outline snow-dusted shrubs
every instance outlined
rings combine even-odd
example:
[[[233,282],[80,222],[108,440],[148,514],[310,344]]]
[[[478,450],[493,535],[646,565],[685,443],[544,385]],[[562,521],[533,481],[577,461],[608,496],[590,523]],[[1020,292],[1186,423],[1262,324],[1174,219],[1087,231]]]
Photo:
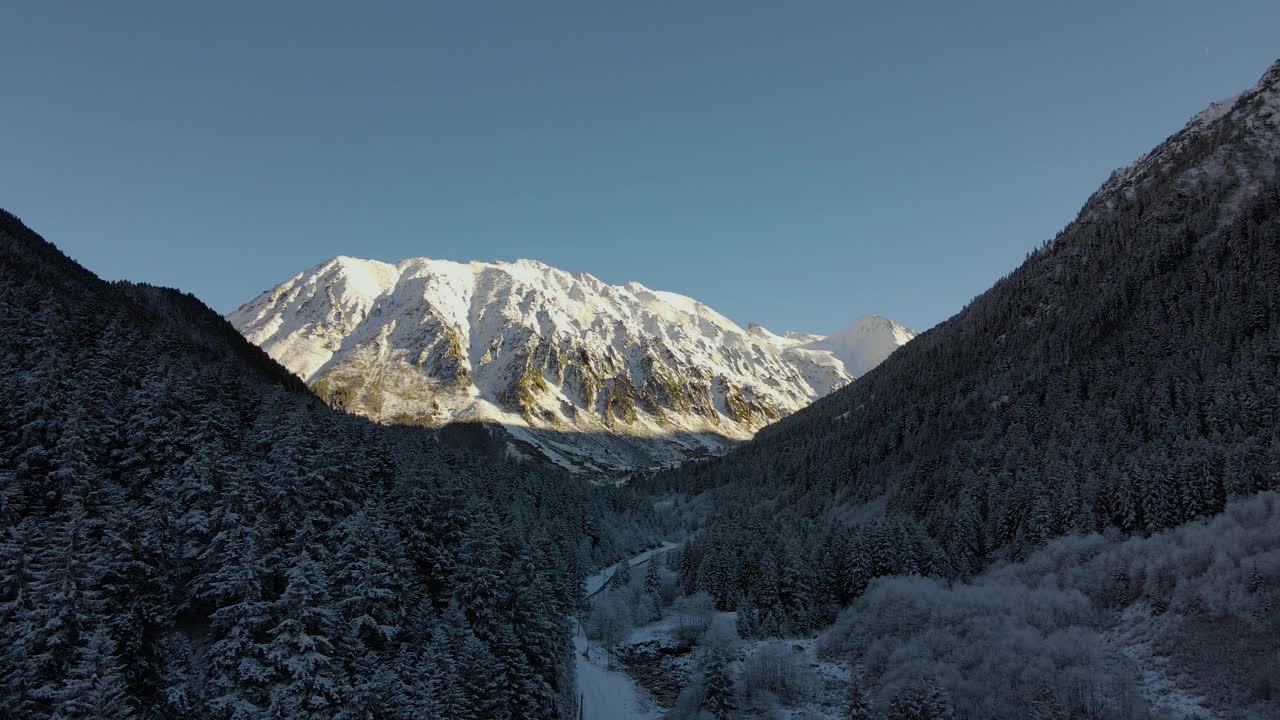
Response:
[[[760,646],[744,662],[738,686],[747,697],[767,692],[788,705],[808,699],[813,693],[815,683],[812,673],[805,663],[803,654],[794,644],[783,641],[773,641]]]

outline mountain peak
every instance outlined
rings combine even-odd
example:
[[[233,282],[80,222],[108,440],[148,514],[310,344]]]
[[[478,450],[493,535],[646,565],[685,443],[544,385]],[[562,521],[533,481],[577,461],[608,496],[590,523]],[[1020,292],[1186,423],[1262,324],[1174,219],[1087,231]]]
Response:
[[[1275,87],[1280,86],[1280,58],[1276,59],[1263,74],[1258,84],[1258,87]]]
[[[916,336],[914,332],[902,325],[880,315],[862,315],[845,329],[833,335],[813,341],[803,347],[829,352],[842,361],[847,371],[855,377],[861,376],[879,364],[895,350],[908,342]]]
[[[1239,205],[1241,200],[1277,176],[1277,165],[1274,159],[1280,152],[1280,60],[1276,60],[1263,74],[1256,84],[1233,97],[1213,103],[1189,120],[1183,128],[1132,164],[1113,173],[1086,206],[1085,217],[1095,217],[1135,198],[1139,190],[1149,190],[1155,181],[1171,182],[1184,193],[1201,193],[1211,185],[1229,182],[1238,188],[1234,198],[1223,204],[1221,218],[1225,222]]]
[[[822,339],[817,336],[777,336],[754,323],[745,330],[707,305],[684,295],[649,288],[637,282],[610,286],[585,273],[571,274],[536,260],[464,263],[413,257],[394,264],[340,255],[294,277],[232,313],[229,319],[243,334],[297,374],[330,404],[383,421],[437,426],[464,419],[502,423],[522,446],[536,446],[549,458],[564,465],[600,469],[673,462],[687,456],[721,449],[851,380],[844,363],[831,351],[805,345]],[[891,322],[880,319],[881,333],[864,332],[852,342],[890,335]]]

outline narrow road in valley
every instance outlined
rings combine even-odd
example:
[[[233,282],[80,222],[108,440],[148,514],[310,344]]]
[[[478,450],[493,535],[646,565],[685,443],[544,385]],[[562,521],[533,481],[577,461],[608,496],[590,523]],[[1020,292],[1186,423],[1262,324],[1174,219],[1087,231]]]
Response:
[[[576,617],[570,619],[575,635],[575,654],[580,705],[579,720],[652,720],[660,714],[651,704],[641,702],[644,694],[627,674],[620,669],[610,670],[607,665],[607,652],[588,640]],[[586,598],[591,598],[605,588],[609,580],[623,563],[618,563],[586,579]],[[637,555],[623,562],[633,567],[649,562],[652,557],[668,552],[679,545],[665,542],[662,546]]]

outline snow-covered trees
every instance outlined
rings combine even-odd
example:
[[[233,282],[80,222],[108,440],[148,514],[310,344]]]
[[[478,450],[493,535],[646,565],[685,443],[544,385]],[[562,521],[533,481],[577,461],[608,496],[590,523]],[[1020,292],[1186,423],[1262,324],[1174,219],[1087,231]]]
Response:
[[[425,431],[377,426],[327,409],[305,387],[193,298],[157,288],[100,282],[5,214],[0,215],[0,502],[0,704],[11,718],[260,720],[309,717],[404,720],[470,718],[551,718],[572,705],[573,677],[568,615],[580,599],[584,574],[654,540],[652,509],[619,491],[607,491],[547,469],[499,464],[446,451]]]
[[[661,589],[661,576],[660,572],[661,564],[661,555],[650,558],[646,563],[646,569],[643,581],[644,591],[652,595],[657,595]]]
[[[72,664],[66,671],[66,679],[55,700],[52,717],[58,720],[131,720],[141,717],[127,691],[126,681],[119,658],[115,650],[115,643],[106,627],[102,626],[93,631],[77,650]]]
[[[331,560],[333,600],[345,653],[358,663],[360,658],[377,653],[394,644],[406,621],[406,608],[412,601],[403,595],[408,587],[406,573],[407,567],[402,547],[387,520],[387,514],[380,505],[372,503],[342,522],[336,529],[341,541]]]
[[[32,633],[28,662],[34,683],[30,689],[30,697],[57,712],[66,695],[69,673],[102,620],[104,609],[96,584],[101,574],[101,559],[89,544],[88,521],[77,502],[55,514],[56,526],[36,559],[34,590],[36,597],[28,617],[20,620]]]
[[[623,641],[626,635],[635,625],[634,607],[625,593],[612,591],[597,598],[594,602],[591,610],[586,619],[584,627],[588,637],[598,641],[607,649],[611,650],[619,643]]]
[[[617,568],[611,576],[609,582],[610,589],[620,589],[628,587],[632,580],[633,575],[629,562],[623,562]]]
[[[337,619],[330,592],[329,582],[321,563],[315,559],[305,537],[291,551],[293,556],[285,574],[285,588],[273,609],[279,620],[268,632],[269,637],[263,658],[271,669],[270,711],[273,715],[292,718],[329,718],[335,716],[343,686],[333,638],[337,636]]]
[[[1145,647],[1159,647],[1163,672],[1176,673],[1188,695],[1174,693],[1169,702],[1184,704],[1198,695],[1221,708],[1253,707],[1261,717],[1276,713],[1278,699],[1269,680],[1275,643],[1280,641],[1280,624],[1264,611],[1270,598],[1265,590],[1280,581],[1280,566],[1273,557],[1280,537],[1280,495],[1267,493],[1233,502],[1216,518],[1138,539],[1123,539],[1116,534],[1061,537],[1020,562],[1001,564],[963,583],[900,577],[878,579],[819,639],[820,658],[862,664],[866,697],[879,709],[887,709],[902,690],[904,709],[922,703],[919,679],[932,677],[960,716],[999,720],[1142,717],[1161,708],[1144,708],[1139,683],[1146,668],[1116,650],[1137,637],[1136,657],[1142,659]],[[1123,577],[1123,595],[1117,595],[1117,576]]]
[[[462,561],[456,566],[452,596],[459,607],[464,609],[470,624],[477,636],[489,643],[496,641],[499,626],[503,621],[499,605],[503,589],[502,573],[510,563],[500,544],[500,531],[490,514],[474,506],[469,513],[471,519],[462,533],[459,551]]]
[[[734,681],[729,673],[727,649],[718,643],[712,643],[705,648],[701,672],[703,695],[702,709],[716,720],[729,720],[733,715],[736,708]]]
[[[846,690],[846,696],[844,702],[842,720],[872,720],[874,714],[864,684],[864,679],[859,669],[855,668],[850,677]]]
[[[886,720],[954,720],[956,714],[949,701],[942,692],[934,680],[920,680],[906,685],[896,692],[888,705],[885,716]]]
[[[572,649],[567,617],[573,605],[567,605],[561,591],[575,586],[558,584],[553,562],[553,552],[545,538],[535,538],[533,544],[517,559],[516,564],[509,576],[513,602],[510,619],[503,627],[498,656],[513,687],[513,704],[531,717],[543,717],[554,713],[560,695],[571,689],[560,667]]]
[[[768,697],[790,704],[811,700],[816,693],[817,684],[807,661],[799,650],[792,645],[779,641],[773,641],[757,647],[742,665],[737,684],[743,695],[749,698],[766,693]]]
[[[680,588],[708,593],[720,610],[737,610],[742,637],[780,637],[807,633],[830,621],[837,610],[859,596],[874,577],[898,574],[945,575],[950,565],[945,559],[945,551],[917,524],[905,518],[882,519],[851,527],[838,523],[818,523],[808,519],[790,518],[786,526],[778,518],[737,510],[731,502],[708,522],[701,535],[687,543],[676,561]]]

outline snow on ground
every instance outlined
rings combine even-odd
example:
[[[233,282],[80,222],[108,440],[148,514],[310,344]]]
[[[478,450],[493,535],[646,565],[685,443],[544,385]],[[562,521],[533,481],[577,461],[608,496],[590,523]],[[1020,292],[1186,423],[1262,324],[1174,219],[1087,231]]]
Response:
[[[669,644],[673,639],[678,627],[679,621],[675,613],[668,612],[659,620],[643,625],[632,628],[625,639],[623,644],[632,646],[650,642],[661,644]]]
[[[661,710],[635,683],[621,668],[610,669],[606,652],[587,639],[582,629],[575,620],[575,654],[581,718],[585,720],[644,720],[661,717]]]
[[[586,597],[590,598],[600,591],[612,576],[621,566],[622,561],[586,578]],[[646,562],[655,555],[663,554],[680,546],[676,543],[666,542],[660,546],[634,556],[626,561],[632,568]]]
[[[573,622],[579,690],[584,720],[655,720],[663,716],[664,710],[627,674],[620,669],[609,669],[608,654],[601,648],[588,640],[575,618]],[[813,684],[808,698],[795,706],[780,708],[778,717],[817,720],[838,717],[850,671],[842,664],[818,659],[815,637],[776,640],[737,640],[734,644],[733,672],[740,672],[749,658],[766,645],[781,644],[794,654],[796,661],[809,671]],[[675,636],[679,622],[675,614],[669,612],[662,619],[634,628],[628,635],[623,645],[632,646],[653,643],[666,646],[677,644]],[[586,595],[589,599],[604,590],[621,563],[617,563],[585,579]],[[626,561],[632,567],[643,565],[656,555],[663,554],[679,546],[675,543],[665,543],[659,547],[634,556]],[[711,625],[734,627],[735,613],[716,612],[711,619]],[[693,663],[693,656],[685,656],[680,662]]]
[[[753,655],[770,645],[772,650],[788,653],[796,667],[807,675],[808,685],[801,698],[786,702],[759,716],[777,718],[815,720],[835,720],[840,717],[850,673],[847,663],[819,659],[817,655],[817,637],[809,637],[756,640],[746,640],[736,637],[736,612],[715,612],[710,619],[710,627],[728,628],[733,638],[730,671],[737,676],[741,685],[746,666]],[[631,629],[623,645],[623,653],[627,652],[627,646],[653,645],[670,648],[682,645],[676,636],[680,623],[675,613],[668,612],[662,619]],[[697,651],[669,660],[668,668],[677,668],[687,674],[697,671]],[[747,706],[754,702],[768,703],[760,698],[744,698],[744,712],[755,712]]]
[[[608,653],[587,639],[576,618],[571,618],[575,636],[575,658],[582,720],[649,720],[661,717],[661,708],[621,669],[610,669]],[[602,590],[617,569],[621,567],[621,561],[586,579],[586,596],[590,598]],[[633,567],[648,562],[650,558],[678,547],[677,543],[665,543],[660,546],[623,561]]]
[[[1144,695],[1152,709],[1176,718],[1201,718],[1205,720],[1212,720],[1218,716],[1204,704],[1204,699],[1180,687],[1167,671],[1167,660],[1155,654],[1152,649],[1152,642],[1159,630],[1159,618],[1152,616],[1149,605],[1143,603],[1126,608],[1118,625],[1106,633],[1106,638],[1135,664],[1139,671]]]

